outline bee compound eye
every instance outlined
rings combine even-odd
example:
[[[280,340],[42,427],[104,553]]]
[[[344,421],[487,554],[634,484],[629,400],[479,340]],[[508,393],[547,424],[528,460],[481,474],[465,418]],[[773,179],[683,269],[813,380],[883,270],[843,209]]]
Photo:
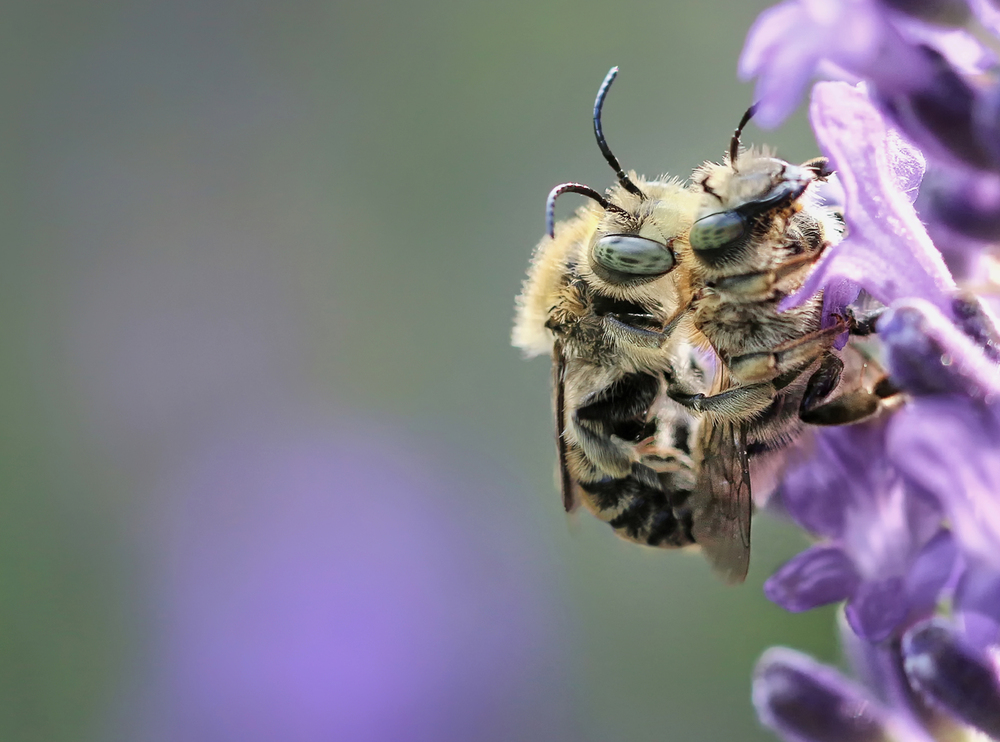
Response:
[[[689,232],[689,241],[692,248],[697,251],[713,251],[726,246],[743,236],[746,229],[746,222],[743,216],[735,211],[725,211],[706,216],[696,221]]]
[[[649,239],[633,235],[608,235],[598,240],[593,251],[594,261],[607,270],[622,274],[638,276],[651,276],[664,274],[672,270],[676,262],[674,254],[668,245]]]

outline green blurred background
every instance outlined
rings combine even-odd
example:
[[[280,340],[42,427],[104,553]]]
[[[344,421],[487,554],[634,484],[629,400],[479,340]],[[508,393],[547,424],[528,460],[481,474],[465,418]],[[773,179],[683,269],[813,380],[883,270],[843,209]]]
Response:
[[[594,94],[609,66],[622,67],[605,112],[605,132],[627,169],[685,175],[706,158],[719,159],[752,91],[734,75],[743,36],[766,2],[402,2],[353,3],[256,0],[41,2],[7,4],[0,13],[0,212],[2,219],[0,333],[0,739],[47,742],[155,737],[130,731],[150,673],[164,600],[155,586],[148,534],[176,462],[220,419],[251,428],[275,409],[296,409],[354,430],[369,447],[392,457],[394,443],[366,433],[368,422],[435,450],[434,460],[496,485],[464,491],[488,531],[495,508],[517,515],[558,641],[550,696],[561,708],[545,737],[584,740],[764,740],[749,702],[751,665],[766,646],[788,643],[831,661],[836,655],[830,612],[791,617],[763,599],[761,582],[805,541],[789,526],[758,517],[751,577],[743,588],[723,588],[698,556],[636,549],[587,516],[567,522],[556,495],[547,361],[524,362],[508,344],[513,302],[543,224],[543,198],[554,184],[573,179],[603,189],[613,176],[593,142],[590,115]],[[774,144],[791,161],[816,154],[801,112],[780,131],[763,134],[751,124],[745,141]]]

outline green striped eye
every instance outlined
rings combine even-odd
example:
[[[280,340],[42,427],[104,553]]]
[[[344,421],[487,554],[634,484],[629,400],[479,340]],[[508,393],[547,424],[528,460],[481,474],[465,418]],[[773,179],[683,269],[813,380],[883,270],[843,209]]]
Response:
[[[709,215],[696,221],[690,230],[689,239],[691,247],[697,251],[712,251],[726,246],[743,236],[746,229],[746,222],[743,216],[735,211],[726,211]]]
[[[617,273],[635,276],[652,276],[664,274],[672,270],[676,262],[674,254],[668,245],[635,235],[609,235],[598,240],[594,248],[593,257],[598,264],[606,269]]]

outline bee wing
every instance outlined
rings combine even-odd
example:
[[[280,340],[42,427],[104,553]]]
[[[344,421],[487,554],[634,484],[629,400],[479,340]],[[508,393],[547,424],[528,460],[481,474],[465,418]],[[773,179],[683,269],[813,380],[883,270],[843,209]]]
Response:
[[[558,469],[561,495],[564,508],[567,513],[572,512],[578,504],[573,481],[570,475],[567,462],[567,446],[565,438],[565,379],[566,361],[561,342],[556,341],[553,348],[553,386],[555,398],[554,402],[558,459]]]
[[[729,584],[738,583],[745,579],[749,565],[751,517],[753,508],[745,432],[742,424],[721,420],[706,419],[702,425],[699,446],[701,460],[692,501],[692,533],[696,542],[700,544],[713,569]]]

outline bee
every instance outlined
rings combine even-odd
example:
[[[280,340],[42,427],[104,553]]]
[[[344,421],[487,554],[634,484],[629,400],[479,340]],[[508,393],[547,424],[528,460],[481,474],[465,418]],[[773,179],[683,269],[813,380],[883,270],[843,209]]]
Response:
[[[796,167],[763,151],[740,150],[740,134],[754,112],[751,106],[735,131],[723,164],[704,163],[686,184],[670,178],[647,179],[624,170],[607,143],[600,120],[604,102],[618,69],[613,67],[599,89],[592,114],[596,141],[618,181],[604,195],[581,183],[561,183],[550,192],[546,205],[547,234],[537,246],[516,310],[512,342],[529,356],[551,353],[560,486],[566,511],[583,505],[628,540],[660,548],[699,545],[725,581],[742,582],[748,569],[752,510],[750,463],[768,464],[800,435],[804,424],[847,424],[874,414],[895,391],[864,358],[834,350],[835,341],[845,333],[868,334],[878,313],[840,317],[824,327],[821,294],[788,311],[777,310],[782,300],[799,289],[817,259],[841,238],[841,220],[816,200],[814,185],[832,175],[823,157]],[[571,219],[555,224],[555,200],[570,192],[590,199]]]

